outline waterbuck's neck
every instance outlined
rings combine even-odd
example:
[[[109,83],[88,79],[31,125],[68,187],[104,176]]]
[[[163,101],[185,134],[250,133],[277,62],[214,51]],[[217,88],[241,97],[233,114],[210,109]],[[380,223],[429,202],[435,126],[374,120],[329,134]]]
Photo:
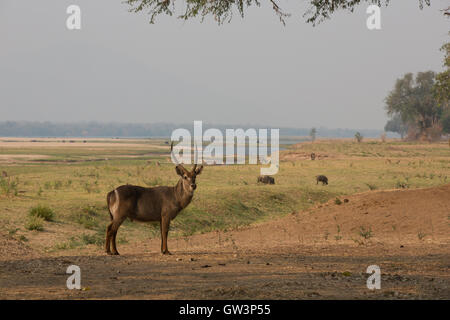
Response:
[[[193,192],[186,191],[183,185],[183,183],[182,179],[180,179],[174,188],[174,194],[178,204],[180,207],[180,209],[183,209],[188,206],[188,205],[191,201],[193,196]]]

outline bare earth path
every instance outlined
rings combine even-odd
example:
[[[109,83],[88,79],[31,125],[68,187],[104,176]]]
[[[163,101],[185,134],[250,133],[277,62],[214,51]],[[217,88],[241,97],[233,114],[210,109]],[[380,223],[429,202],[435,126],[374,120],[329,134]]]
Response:
[[[175,255],[163,256],[158,253],[159,243],[157,239],[138,244],[119,245],[120,256],[105,256],[97,246],[80,255],[75,250],[64,256],[43,256],[4,236],[0,237],[0,299],[242,299],[450,299],[450,185],[437,188],[397,191],[370,192],[347,197],[339,206],[333,201],[304,212],[295,213],[281,219],[233,231],[198,235],[183,239],[169,238],[169,247]],[[72,264],[81,266],[83,290],[67,290],[65,269]],[[370,291],[366,288],[367,266],[376,264],[381,268],[381,290]]]

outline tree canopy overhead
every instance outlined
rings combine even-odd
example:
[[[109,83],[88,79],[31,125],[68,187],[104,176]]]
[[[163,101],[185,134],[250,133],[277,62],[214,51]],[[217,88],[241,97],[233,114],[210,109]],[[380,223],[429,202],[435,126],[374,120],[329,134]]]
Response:
[[[184,13],[177,17],[186,20],[197,17],[200,17],[202,21],[206,16],[212,16],[220,24],[226,21],[230,22],[234,12],[243,17],[245,12],[248,7],[253,6],[259,7],[265,1],[271,4],[275,14],[279,17],[280,21],[285,25],[285,19],[291,15],[283,10],[280,4],[281,0],[185,0],[183,11]],[[307,0],[309,7],[303,15],[308,23],[316,24],[331,17],[336,11],[345,10],[352,12],[359,4],[375,4],[379,6],[386,6],[393,0]],[[180,0],[127,0],[124,2],[131,6],[130,12],[148,12],[150,16],[150,22],[154,24],[156,16],[163,14],[172,16],[176,8],[183,5]],[[424,4],[429,6],[432,0],[417,0],[420,8],[423,8]]]

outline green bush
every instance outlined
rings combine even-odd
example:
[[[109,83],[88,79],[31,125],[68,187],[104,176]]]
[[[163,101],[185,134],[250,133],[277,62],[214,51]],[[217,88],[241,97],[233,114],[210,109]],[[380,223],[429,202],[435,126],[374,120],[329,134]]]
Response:
[[[17,196],[18,194],[18,181],[17,179],[13,180],[9,178],[0,177],[0,194],[11,195]]]
[[[397,181],[395,187],[395,188],[400,189],[404,189],[409,188],[409,184],[405,182],[399,181]]]
[[[104,244],[104,241],[103,234],[98,233],[91,235],[87,234],[83,234],[81,237],[81,241],[85,244],[89,244],[102,245]]]
[[[88,207],[83,208],[81,212],[77,212],[72,215],[73,220],[87,229],[91,229],[92,230],[98,228],[99,224],[98,217],[98,213],[94,207],[86,206]]]
[[[28,219],[28,220],[25,225],[25,227],[26,229],[32,231],[30,230],[42,231],[44,230],[43,225],[44,219],[37,216],[30,216]]]
[[[29,212],[29,216],[32,217],[38,217],[43,219],[46,221],[52,221],[54,217],[54,213],[52,209],[48,207],[40,205],[37,206],[32,208],[31,208]]]
[[[376,190],[377,188],[377,186],[373,184],[367,183],[366,184],[370,190]]]
[[[364,238],[364,239],[368,239],[372,237],[373,236],[372,231],[370,227],[368,228],[366,228],[363,226],[360,227],[360,233],[359,231],[360,236]]]

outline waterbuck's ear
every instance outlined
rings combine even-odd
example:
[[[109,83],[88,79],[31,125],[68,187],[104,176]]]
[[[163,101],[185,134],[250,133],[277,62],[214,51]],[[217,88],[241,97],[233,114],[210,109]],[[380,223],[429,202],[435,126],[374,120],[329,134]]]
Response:
[[[201,165],[201,166],[195,169],[195,174],[198,175],[202,172],[203,168],[203,165]]]
[[[176,169],[176,173],[181,176],[183,176],[183,174],[185,174],[187,170],[181,165],[178,165],[174,168]]]

